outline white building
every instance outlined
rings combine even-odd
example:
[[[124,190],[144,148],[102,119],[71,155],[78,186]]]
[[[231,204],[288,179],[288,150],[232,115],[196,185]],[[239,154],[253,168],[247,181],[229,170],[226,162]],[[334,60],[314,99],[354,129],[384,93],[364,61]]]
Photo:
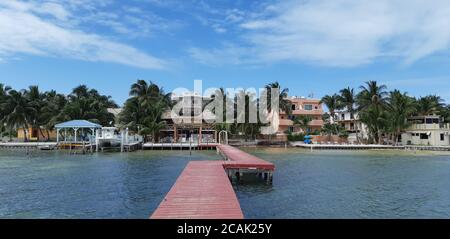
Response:
[[[339,111],[335,113],[334,121],[341,126],[349,133],[348,142],[351,143],[355,143],[359,141],[360,142],[369,140],[368,139],[368,135],[367,126],[359,120],[358,115],[358,113],[351,113],[347,111]]]
[[[408,119],[412,124],[406,132],[402,134],[401,139],[402,144],[405,145],[446,146],[450,146],[450,124],[444,124],[440,116],[419,116]]]

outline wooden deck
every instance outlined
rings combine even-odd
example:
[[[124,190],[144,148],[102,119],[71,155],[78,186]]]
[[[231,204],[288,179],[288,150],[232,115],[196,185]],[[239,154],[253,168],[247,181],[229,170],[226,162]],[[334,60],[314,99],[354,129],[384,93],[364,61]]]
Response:
[[[176,150],[184,150],[188,149],[194,150],[198,150],[215,149],[218,144],[216,143],[191,143],[187,142],[181,143],[153,143],[149,142],[151,143],[146,143],[142,145],[143,149],[156,149],[161,150],[165,149]]]
[[[232,169],[230,168],[239,169],[252,169],[265,170],[274,171],[275,169],[274,164],[270,163],[255,156],[245,152],[237,148],[227,145],[218,145],[217,148],[218,152],[227,160],[224,164],[224,169]]]
[[[215,161],[193,161],[188,164],[171,189],[151,217],[153,219],[243,219],[243,214],[234,191],[226,173],[225,172],[221,162]]]
[[[271,183],[273,173],[275,166],[271,163],[265,161],[231,146],[225,145],[217,145],[218,152],[222,154],[226,161],[190,161],[169,192],[151,216],[150,219],[243,219],[244,217],[230,179],[235,174],[240,175],[246,172],[254,172],[259,174]]]

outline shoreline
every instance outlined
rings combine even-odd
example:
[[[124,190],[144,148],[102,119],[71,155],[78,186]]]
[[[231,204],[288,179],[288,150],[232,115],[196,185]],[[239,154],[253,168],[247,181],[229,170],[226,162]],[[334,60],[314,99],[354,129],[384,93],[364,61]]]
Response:
[[[256,148],[260,149],[269,148],[288,148],[292,149],[297,148],[308,149],[312,151],[317,150],[336,150],[340,151],[357,150],[376,150],[385,151],[393,150],[416,151],[429,151],[433,152],[442,151],[450,151],[450,146],[435,146],[415,145],[397,146],[387,145],[365,144],[358,145],[340,144],[306,144],[298,142],[287,142],[283,145],[279,144],[266,144],[262,145],[254,144],[232,144],[232,146],[243,148]],[[62,150],[56,148],[57,144],[56,142],[0,142],[0,149],[25,149],[29,148],[40,149],[48,149],[49,146],[53,150]],[[152,149],[144,147],[144,148],[138,150],[144,151],[147,150],[159,150],[157,149]],[[159,148],[161,150],[178,150],[177,147],[167,149]],[[211,143],[211,150],[215,145]],[[200,150],[195,147],[191,147],[195,150]]]

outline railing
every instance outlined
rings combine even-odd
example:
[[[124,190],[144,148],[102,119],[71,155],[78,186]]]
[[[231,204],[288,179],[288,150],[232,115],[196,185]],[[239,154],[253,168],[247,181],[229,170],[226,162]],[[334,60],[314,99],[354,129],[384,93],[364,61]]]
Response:
[[[450,124],[414,124],[408,128],[410,129],[408,130],[431,130],[446,129],[450,129]]]
[[[319,109],[315,109],[311,110],[293,110],[292,113],[294,115],[321,115],[325,112],[323,110]]]

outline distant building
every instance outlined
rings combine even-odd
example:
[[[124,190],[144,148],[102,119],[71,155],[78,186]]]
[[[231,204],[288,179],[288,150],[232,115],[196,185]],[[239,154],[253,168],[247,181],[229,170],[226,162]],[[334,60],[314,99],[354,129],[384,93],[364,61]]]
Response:
[[[114,115],[114,122],[115,122],[114,126],[118,127],[119,125],[118,126],[119,118],[119,114],[121,113],[122,109],[123,108],[107,108],[108,113],[110,113]]]
[[[292,115],[287,115],[286,112],[280,112],[279,127],[278,139],[280,136],[284,136],[288,133],[305,133],[301,128],[293,124],[293,118],[300,116],[310,116],[312,119],[308,126],[308,132],[320,131],[324,125],[324,121],[322,120],[322,116],[324,112],[322,106],[319,99],[313,99],[302,97],[290,97],[289,100],[291,104]]]
[[[172,94],[172,100],[174,104],[180,103],[183,108],[184,109],[179,111],[175,117],[172,114],[172,109],[168,110],[163,114],[162,118],[166,123],[166,127],[160,131],[160,136],[159,141],[163,143],[179,142],[214,143],[217,141],[217,132],[214,127],[214,124],[208,123],[204,120],[211,119],[215,119],[215,115],[210,112],[203,110],[203,106],[212,100],[210,97],[205,97],[197,93],[191,92],[186,92],[180,95]]]
[[[401,136],[401,141],[403,145],[418,145],[441,146],[450,146],[450,124],[444,123],[440,116],[416,116],[408,119],[411,125]]]
[[[26,130],[27,132],[27,137],[28,141],[52,141],[56,140],[56,131],[52,130],[48,132],[50,137],[48,137],[46,129],[42,129],[30,127]],[[17,137],[19,141],[24,141],[25,139],[23,128],[19,128],[17,131]]]
[[[334,121],[339,125],[345,129],[349,135],[348,140],[348,142],[353,143],[364,141],[368,140],[368,135],[367,126],[359,120],[358,114],[357,112],[353,113],[346,111],[339,111],[335,113]]]

